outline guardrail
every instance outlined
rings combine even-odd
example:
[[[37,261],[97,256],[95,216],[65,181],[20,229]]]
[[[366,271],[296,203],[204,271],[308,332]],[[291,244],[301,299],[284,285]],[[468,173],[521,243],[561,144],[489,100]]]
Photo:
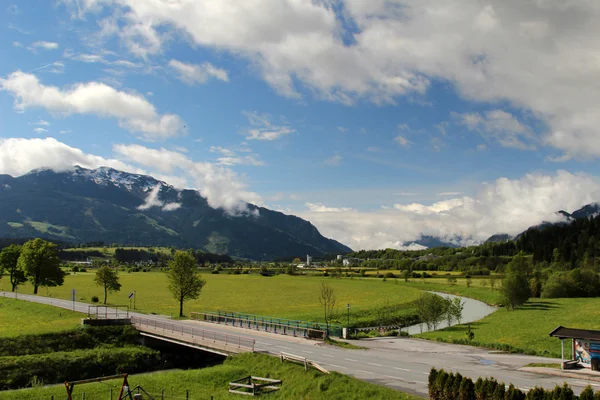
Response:
[[[304,337],[306,338],[324,340],[327,335],[325,329],[320,329],[321,325],[298,321],[274,319],[267,317],[255,317],[251,318],[247,316],[240,317],[235,314],[219,313],[191,312],[189,317],[193,320],[222,324],[248,329],[254,329],[272,333]]]
[[[205,342],[208,341],[231,347],[235,347],[239,349],[244,348],[250,349],[254,353],[255,340],[234,335],[227,334],[219,332],[211,331],[184,325],[165,322],[155,319],[132,316],[130,321],[137,327],[146,327],[155,330],[160,330],[184,336],[188,335],[192,338],[200,339]],[[185,341],[185,337],[179,340]]]
[[[125,305],[126,306],[121,306],[89,305],[88,308],[88,318],[93,319],[125,319],[129,318],[129,307]]]

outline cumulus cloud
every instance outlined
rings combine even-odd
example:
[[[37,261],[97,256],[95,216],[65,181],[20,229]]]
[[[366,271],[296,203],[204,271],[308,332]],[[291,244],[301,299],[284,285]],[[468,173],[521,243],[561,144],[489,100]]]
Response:
[[[28,73],[19,71],[11,73],[7,78],[0,78],[0,89],[11,93],[15,98],[15,108],[21,111],[33,107],[40,107],[58,115],[81,114],[89,114],[117,119],[120,126],[130,131],[139,133],[144,140],[155,140],[164,139],[182,134],[185,130],[183,122],[179,116],[172,114],[159,114],[154,106],[142,96],[138,94],[119,91],[103,83],[97,82],[80,83],[64,89],[42,84],[36,76]]]
[[[206,162],[196,162],[181,153],[163,149],[153,149],[138,145],[115,145],[113,151],[118,158],[106,158],[84,152],[60,142],[53,138],[34,139],[10,138],[0,140],[0,174],[8,174],[12,176],[19,176],[38,168],[48,168],[58,171],[65,171],[71,169],[76,165],[91,169],[106,166],[127,172],[150,175],[166,182],[178,188],[190,188],[198,190],[207,200],[211,207],[224,209],[232,214],[248,212],[246,202],[262,205],[262,199],[255,193],[248,191],[242,177],[225,167]],[[172,211],[176,209],[175,203],[159,205],[166,211]],[[151,197],[147,204],[154,204]]]
[[[515,116],[502,110],[492,110],[483,114],[479,113],[467,113],[461,114],[453,113],[454,117],[469,130],[478,132],[485,138],[494,140],[501,144],[502,146],[516,148],[524,150],[534,150],[535,146],[533,143],[536,139],[531,130],[520,122]]]
[[[49,131],[46,129],[41,127],[38,127],[33,129],[33,131],[36,133],[46,133]]]
[[[176,32],[198,46],[224,51],[249,60],[264,80],[282,94],[299,98],[304,89],[319,98],[351,104],[362,98],[381,104],[395,102],[398,96],[424,97],[432,80],[449,82],[463,98],[478,102],[506,102],[542,121],[546,126],[540,142],[557,148],[574,157],[600,157],[600,116],[597,112],[600,101],[600,92],[596,86],[598,58],[596,38],[600,33],[600,3],[592,1],[566,2],[562,1],[466,0],[458,7],[443,0],[395,0],[383,1],[343,0],[343,6],[337,7],[330,1],[280,1],[274,6],[271,0],[244,2],[235,0],[179,2],[156,0],[151,3],[129,0],[63,0],[81,15],[94,12],[100,15],[110,6],[110,28],[105,34],[116,35],[135,54],[145,57],[160,53]],[[517,132],[505,142],[513,146],[531,145]],[[341,17],[349,23],[341,25]]]
[[[184,154],[162,148],[158,149],[153,149],[138,145],[114,145],[113,151],[127,161],[149,168],[159,173],[171,175],[176,174],[190,183],[192,187],[198,190],[202,196],[206,198],[210,206],[216,208],[222,208],[233,214],[249,211],[245,202],[261,204],[261,198],[257,194],[247,190],[247,186],[241,177],[229,168],[207,162],[200,162],[194,161]],[[164,179],[169,182],[168,178]]]
[[[260,114],[254,111],[244,111],[241,113],[247,117],[251,127],[243,130],[242,133],[246,135],[246,139],[253,140],[264,140],[268,141],[275,140],[283,136],[295,132],[295,129],[285,125],[277,125],[272,123],[269,116],[265,114]]]
[[[447,240],[466,245],[480,242],[497,233],[517,234],[530,227],[545,221],[558,221],[561,217],[554,214],[560,209],[572,211],[600,199],[600,179],[584,174],[574,174],[564,171],[558,171],[554,174],[548,175],[538,173],[526,175],[519,179],[512,180],[501,178],[492,183],[482,184],[475,195],[450,199],[428,205],[419,203],[397,204],[392,208],[368,212],[350,211],[331,213],[312,210],[300,212],[296,214],[311,221],[325,236],[332,237],[355,249],[386,248],[401,248],[405,244],[418,239],[421,234],[443,237]]]
[[[179,79],[184,82],[191,85],[194,84],[202,84],[211,78],[214,78],[225,82],[229,82],[228,74],[226,70],[218,68],[207,62],[205,62],[199,65],[186,63],[172,59],[168,65],[176,72]]]
[[[0,140],[0,173],[18,177],[36,168],[49,168],[59,171],[69,170],[76,165],[92,169],[105,166],[132,173],[144,173],[144,171],[121,161],[85,153],[81,150],[67,145],[52,138],[40,139],[9,138]]]

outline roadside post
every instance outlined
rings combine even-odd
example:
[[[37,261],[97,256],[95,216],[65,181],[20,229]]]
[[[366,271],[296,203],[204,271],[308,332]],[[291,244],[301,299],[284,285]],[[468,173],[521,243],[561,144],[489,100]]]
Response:
[[[76,293],[76,289],[73,288],[72,291],[72,310],[75,311],[75,303]]]

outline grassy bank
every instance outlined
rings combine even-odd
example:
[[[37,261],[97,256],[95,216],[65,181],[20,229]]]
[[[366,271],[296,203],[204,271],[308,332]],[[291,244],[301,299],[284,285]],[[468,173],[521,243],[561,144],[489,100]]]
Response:
[[[38,334],[56,332],[74,329],[81,324],[81,320],[82,314],[72,312],[51,306],[44,305],[8,298],[0,297],[0,337],[14,337],[29,334]]]
[[[489,286],[482,285],[484,281],[489,282],[489,280],[484,278],[472,279],[470,287],[467,286],[466,279],[458,279],[456,284],[451,285],[446,280],[439,278],[430,278],[426,279],[411,279],[407,282],[402,282],[402,285],[415,289],[427,291],[434,291],[472,298],[483,302],[490,305],[498,305],[502,303],[502,296],[499,290],[500,283],[498,280],[496,289],[492,290]]]
[[[579,299],[533,299],[521,308],[511,311],[502,309],[477,322],[471,324],[471,328],[475,335],[473,344],[486,347],[510,350],[550,357],[560,357],[561,346],[558,339],[549,337],[549,332],[560,325],[585,329],[600,329],[600,310],[597,306],[599,300],[591,298]],[[466,337],[467,328],[464,324],[439,331],[416,335],[419,337],[447,342],[463,342]],[[565,351],[569,350],[569,346],[565,346]]]
[[[325,375],[313,370],[305,372],[303,366],[287,363],[281,363],[278,358],[257,354],[243,354],[227,359],[223,365],[197,370],[163,372],[131,376],[129,382],[132,387],[140,385],[151,394],[160,394],[164,388],[165,399],[174,398],[184,398],[188,390],[190,400],[203,399],[230,399],[238,397],[228,394],[228,382],[249,375],[279,379],[283,381],[282,389],[277,393],[269,394],[268,398],[275,399],[365,399],[415,400],[421,398],[405,394],[391,389],[360,381],[350,377],[336,373]],[[6,392],[0,392],[0,400],[41,400],[64,397],[65,391],[64,386],[48,387]],[[77,386],[73,394],[80,399],[82,391],[86,393],[86,398],[108,398],[109,390],[107,383],[113,387],[113,393],[117,392],[118,381],[103,382]]]
[[[205,274],[206,284],[199,299],[186,303],[184,312],[226,310],[273,316],[284,318],[307,320],[322,320],[322,308],[318,299],[321,282],[327,282],[334,288],[337,298],[337,311],[346,321],[346,304],[351,304],[351,319],[353,323],[360,319],[366,322],[373,321],[379,317],[370,311],[386,306],[411,303],[419,297],[420,293],[418,289],[390,281],[358,279],[336,279],[324,277],[309,277],[282,275],[267,277],[252,275]],[[137,291],[136,308],[141,311],[166,315],[178,313],[178,304],[168,291],[166,276],[160,272],[140,272],[132,273],[120,272],[122,291],[108,295],[111,304],[129,304],[128,293]],[[40,294],[63,299],[71,299],[71,289],[76,288],[78,300],[89,302],[92,296],[102,297],[102,289],[93,283],[94,271],[67,276],[63,286],[40,290]],[[26,283],[18,290],[22,293],[32,293],[32,288]],[[0,289],[7,290],[9,284],[6,278],[0,281]]]

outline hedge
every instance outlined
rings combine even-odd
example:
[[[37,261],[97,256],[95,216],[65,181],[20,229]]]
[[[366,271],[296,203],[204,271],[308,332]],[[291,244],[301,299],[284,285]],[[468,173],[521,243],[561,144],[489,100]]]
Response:
[[[500,383],[493,378],[479,379],[474,383],[470,378],[464,377],[459,373],[454,374],[432,368],[429,375],[428,382],[429,398],[432,400],[600,400],[600,391],[595,394],[589,385],[581,392],[579,396],[575,395],[573,391],[566,383],[562,386],[557,386],[552,390],[548,390],[538,387],[531,389],[529,392],[525,393],[511,384],[507,388],[504,383]]]
[[[10,356],[0,357],[0,390],[15,389],[31,386],[33,382],[41,382],[45,384],[58,383],[71,380],[77,380],[122,373],[134,373],[151,371],[160,368],[160,352],[141,346],[130,346],[121,348],[103,347],[93,349],[22,356]]]
[[[139,332],[130,326],[107,326],[105,327],[82,327],[74,330],[57,333],[52,333],[36,335],[25,335],[13,338],[8,338],[0,339],[0,357],[5,356],[15,356],[50,353],[58,351],[68,351],[84,349],[92,349],[104,344],[108,344],[116,347],[120,347],[139,343]]]

